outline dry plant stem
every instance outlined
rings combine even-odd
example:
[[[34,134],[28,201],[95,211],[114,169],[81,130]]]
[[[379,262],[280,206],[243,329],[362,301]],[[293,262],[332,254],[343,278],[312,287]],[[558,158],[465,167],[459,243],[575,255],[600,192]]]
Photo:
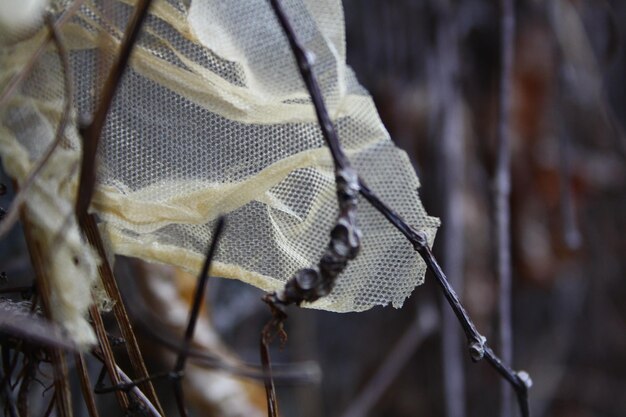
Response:
[[[87,215],[82,218],[81,226],[90,243],[97,251],[101,259],[101,263],[99,267],[99,274],[106,292],[109,297],[114,301],[113,312],[122,336],[125,340],[125,344],[134,372],[138,378],[147,378],[149,375],[134,332],[112,270],[107,260],[105,249],[97,226],[93,215]],[[151,382],[148,380],[141,384],[141,388],[149,399],[158,409],[161,414],[163,414],[156,392]]]
[[[151,4],[153,0],[139,0],[135,7],[135,11],[127,27],[121,44],[121,48],[116,61],[110,71],[103,87],[101,97],[92,119],[88,125],[80,128],[83,140],[83,153],[78,190],[78,196],[75,211],[79,219],[86,214],[92,197],[96,179],[96,158],[98,146],[109,109],[127,65],[131,54]]]
[[[190,312],[182,346],[179,352],[173,372],[174,375],[183,375],[185,366],[189,355],[189,351],[193,338],[197,322],[206,291],[207,284],[209,279],[209,270],[217,249],[219,239],[223,231],[225,222],[224,217],[220,217],[213,232],[213,236],[203,265],[199,275]],[[175,396],[179,411],[182,417],[187,417],[187,415],[181,383],[181,377],[174,379],[173,383]]]
[[[140,0],[137,4],[133,15],[125,33],[117,60],[110,71],[102,91],[101,98],[91,121],[87,126],[81,129],[83,140],[83,157],[81,163],[80,177],[75,211],[83,230],[91,244],[96,248],[102,260],[99,272],[106,291],[115,303],[114,312],[118,325],[125,340],[131,363],[136,373],[139,378],[148,378],[148,373],[139,348],[110,266],[106,260],[106,254],[94,217],[87,214],[95,185],[96,159],[98,145],[108,112],[124,72],[128,64],[129,59],[152,1],[148,0]],[[146,380],[142,386],[150,400],[159,410],[163,414],[155,391],[150,381]],[[113,376],[112,369],[108,369],[109,373]]]
[[[196,288],[182,345],[178,351],[178,356],[174,368],[171,372],[161,373],[151,376],[146,376],[133,381],[123,383],[115,382],[112,387],[104,388],[97,388],[97,393],[105,393],[113,391],[117,393],[128,390],[137,386],[158,378],[168,378],[172,379],[173,389],[177,406],[182,417],[187,417],[188,414],[185,406],[184,395],[181,381],[184,374],[184,369],[190,353],[190,348],[206,290],[209,277],[209,269],[216,252],[218,242],[224,227],[225,222],[224,217],[220,217],[213,233],[213,238],[199,276]],[[115,374],[108,371],[111,375]]]
[[[263,332],[260,339],[260,343],[261,361],[264,372],[264,382],[266,394],[268,417],[278,417],[278,405],[271,364],[271,359],[269,349],[269,341],[264,332]]]
[[[60,144],[67,126],[70,120],[71,114],[73,107],[73,81],[68,52],[63,42],[57,26],[49,17],[48,20],[48,26],[51,38],[56,46],[63,70],[64,84],[64,93],[65,97],[62,115],[53,140],[46,150],[44,154],[37,162],[21,185],[19,191],[14,197],[8,210],[0,223],[0,239],[9,231],[19,218],[21,208],[25,200],[27,194],[34,182],[36,178],[49,160],[54,151]]]
[[[52,40],[52,33],[49,33],[37,50],[35,51],[26,64],[9,82],[0,95],[0,109],[4,106],[20,85],[31,72],[36,62],[43,53],[45,52],[48,45]],[[60,30],[63,25],[69,20],[80,7],[85,0],[75,0],[71,5],[59,18],[54,25],[56,30]]]
[[[199,275],[197,284],[194,293],[192,307],[190,311],[187,325],[184,337],[182,348],[179,353],[174,370],[175,373],[183,372],[189,354],[189,350],[194,334],[197,322],[206,291],[207,284],[209,279],[209,270],[217,249],[219,239],[223,231],[225,223],[224,217],[220,217],[213,232],[212,241],[210,245],[203,265]]]
[[[93,326],[98,340],[100,350],[100,355],[113,385],[119,384],[120,382],[116,369],[116,362],[113,353],[102,318],[96,306],[92,305],[89,310]],[[120,391],[116,391],[116,398],[122,410],[127,410],[129,406],[129,400],[125,392]]]
[[[133,384],[131,379],[119,368],[116,364],[113,372],[116,376],[116,380],[117,379],[121,380],[124,384],[130,384],[128,391],[134,395],[146,408],[148,415],[155,417],[161,417],[165,414],[160,413],[147,397],[146,397],[142,391]],[[105,362],[101,352],[93,351],[93,354],[98,360],[104,364]]]
[[[96,388],[93,390],[97,394],[105,394],[118,391],[122,391],[126,392],[130,391],[133,387],[137,387],[138,385],[147,381],[153,381],[158,379],[167,378],[180,378],[180,374],[175,374],[169,371],[164,372],[160,372],[149,376],[150,377],[136,379],[129,382],[121,382],[117,384],[108,387],[104,386],[103,379],[105,378],[100,378],[96,384]]]
[[[133,386],[130,390],[135,396],[146,408],[149,413],[148,415],[152,415],[154,417],[161,417],[165,414],[160,413],[155,406],[145,395],[139,388]],[[126,383],[131,383],[130,379],[116,364],[116,369],[121,379]]]
[[[49,284],[50,280],[45,265],[45,255],[32,229],[32,225],[23,209],[21,218],[25,236],[32,264],[35,272],[37,289],[42,305],[44,313],[48,319],[51,319],[50,289]],[[57,413],[60,417],[72,417],[72,412],[67,363],[64,353],[59,348],[50,348],[49,352],[54,374],[55,398]]]
[[[468,339],[470,355],[473,361],[477,362],[485,357],[490,365],[504,378],[510,383],[517,394],[520,408],[523,417],[529,417],[528,398],[528,385],[530,381],[526,382],[519,376],[520,374],[503,364],[500,360],[486,344],[486,338],[480,334],[466,312],[453,288],[449,284],[445,275],[428,246],[427,240],[424,234],[413,229],[396,213],[383,202],[369,189],[361,179],[361,195],[371,203],[381,214],[402,233],[420,255],[435,278],[445,297],[458,319]]]
[[[181,416],[182,417],[188,417],[188,413],[185,404],[184,397],[184,393],[182,387],[182,383],[180,377],[173,380],[173,391],[177,407]]]
[[[511,306],[512,300],[511,288],[512,284],[510,220],[510,196],[511,186],[510,159],[511,127],[510,122],[511,108],[512,78],[514,51],[515,12],[513,0],[501,0],[501,67],[499,101],[498,142],[494,195],[496,242],[497,246],[497,268],[499,287],[499,330],[501,355],[505,363],[512,363],[513,357],[512,310]],[[501,417],[510,417],[512,410],[512,399],[510,390],[503,381],[501,387]]]
[[[99,415],[95,401],[90,380],[83,357],[81,353],[76,353],[74,357],[78,375],[80,381],[81,389],[87,408],[90,417],[99,417]]]
[[[462,295],[463,291],[464,271],[464,167],[465,163],[464,148],[464,129],[463,102],[460,79],[459,23],[461,15],[456,5],[451,2],[441,2],[439,9],[440,22],[437,32],[436,50],[437,64],[434,76],[436,92],[441,98],[437,112],[442,121],[438,153],[439,176],[441,180],[442,218],[442,236],[440,243],[443,264],[448,272],[452,284]],[[462,335],[458,331],[455,317],[452,311],[442,304],[441,352],[446,417],[464,417],[466,412],[464,357]]]

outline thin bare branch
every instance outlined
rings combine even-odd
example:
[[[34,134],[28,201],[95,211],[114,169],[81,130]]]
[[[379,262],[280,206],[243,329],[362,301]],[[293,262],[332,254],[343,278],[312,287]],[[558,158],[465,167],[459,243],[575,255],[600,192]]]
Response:
[[[204,299],[209,278],[209,274],[210,267],[215,255],[220,237],[223,231],[225,223],[225,219],[223,216],[218,218],[217,223],[213,231],[213,236],[203,265],[199,275],[197,285],[194,292],[194,296],[183,341],[182,348],[179,353],[173,372],[180,372],[184,371],[185,366],[201,308]]]
[[[477,330],[475,326],[460,303],[456,294],[449,284],[445,275],[438,264],[428,246],[425,235],[415,231],[387,206],[363,183],[361,179],[355,187],[350,187],[351,191],[358,191],[398,229],[402,232],[413,245],[435,276],[446,298],[464,329],[470,343],[469,351],[473,360],[477,361],[485,357],[486,340]],[[286,34],[299,66],[300,71],[312,97],[318,119],[328,145],[331,149],[337,168],[343,163],[347,163],[347,159],[332,149],[340,143],[334,141],[332,135],[328,136],[327,131],[332,133],[332,123],[327,113],[314,75],[311,70],[309,56],[298,41],[287,17],[281,7],[279,0],[269,0]],[[487,354],[489,363],[514,386],[517,392],[523,416],[528,417],[527,394],[528,387],[525,380],[501,363],[491,350],[487,348]],[[302,270],[288,282],[284,291],[279,297],[275,296],[266,299],[274,308],[282,299],[306,299],[297,293],[302,292],[301,287],[313,287],[319,284],[316,277],[306,273],[311,270]],[[282,309],[273,308],[275,317],[268,325],[279,323],[286,317]],[[269,328],[263,330],[262,341],[269,343]],[[273,393],[270,386],[267,391],[269,404]],[[282,327],[277,325],[278,332],[282,332]],[[341,196],[340,184],[338,180],[339,195]],[[290,294],[285,298],[285,293]]]
[[[283,322],[286,318],[285,307],[291,304],[300,305],[303,301],[312,302],[329,294],[332,290],[338,277],[346,267],[349,261],[356,257],[360,249],[361,233],[356,220],[356,210],[358,201],[359,183],[356,171],[352,168],[341,147],[337,133],[326,108],[322,94],[312,68],[314,56],[311,52],[307,51],[299,41],[288,17],[283,9],[279,0],[270,0],[271,6],[287,38],[300,73],[310,95],[323,136],[333,158],[338,204],[340,213],[330,234],[331,240],[317,266],[299,270],[287,282],[281,291],[266,294],[263,299],[270,307],[273,317],[262,331],[260,345],[261,359],[266,376],[265,383],[269,417],[276,417],[278,413],[277,400],[272,375],[269,349],[272,339],[272,328],[276,329],[282,343],[286,342],[286,334],[283,328]]]
[[[98,341],[99,345],[99,354],[98,356],[104,364],[113,385],[119,384],[120,382],[118,374],[115,370],[116,363],[113,353],[102,318],[96,306],[94,305],[90,307],[89,312]],[[120,390],[115,393],[118,402],[122,410],[127,410],[129,406],[129,400],[126,394]]]
[[[269,346],[271,342],[271,338],[267,336],[265,331],[263,331],[260,340],[260,345],[261,361],[265,377],[264,382],[266,394],[268,417],[278,417],[278,405],[272,370],[270,351]]]
[[[76,353],[74,357],[78,375],[79,377],[81,387],[81,391],[90,417],[99,417],[99,415],[92,389],[91,381],[90,380],[82,353]]]
[[[189,354],[189,350],[193,337],[206,291],[206,287],[209,279],[209,270],[217,249],[218,243],[224,227],[225,221],[225,217],[219,217],[213,232],[213,236],[203,265],[199,275],[190,312],[181,350],[179,352],[176,363],[174,367],[173,374],[178,375],[182,375]],[[181,378],[175,378],[173,384],[176,401],[179,411],[182,417],[187,417],[188,414],[184,402],[184,395],[181,384]]]
[[[21,373],[19,392],[18,390],[17,406],[20,416],[29,416],[29,404],[28,398],[31,384],[35,377],[37,371],[37,367],[35,363],[29,359],[25,359],[23,362],[23,368]]]
[[[511,310],[512,298],[511,238],[510,231],[510,202],[511,182],[510,165],[511,127],[512,79],[514,52],[515,13],[513,0],[501,0],[501,48],[500,52],[501,64],[498,131],[498,147],[493,198],[494,198],[496,239],[497,251],[497,268],[499,288],[499,330],[501,355],[505,363],[512,363],[513,357],[513,342]],[[504,381],[501,387],[501,417],[511,417],[512,403],[511,391]]]
[[[299,41],[289,20],[279,0],[269,0],[273,10],[286,36],[304,82],[311,97],[322,133],[334,161],[337,195],[340,214],[331,233],[331,241],[317,266],[302,269],[296,272],[292,278],[287,281],[283,290],[267,294],[264,299],[270,306],[274,315],[273,324],[282,329],[281,324],[286,317],[284,309],[287,305],[293,304],[300,305],[303,301],[312,302],[330,293],[337,278],[347,266],[348,262],[357,256],[360,246],[361,234],[356,221],[356,212],[359,183],[356,172],[351,166],[341,147],[336,130],[327,111],[319,85],[313,72],[313,54],[305,49]],[[281,330],[282,340],[287,336]]]
[[[426,237],[422,232],[417,232],[372,192],[361,179],[361,195],[369,201],[379,212],[405,236],[422,258],[433,275],[444,294],[445,298],[457,317],[468,339],[470,357],[476,362],[486,357],[489,364],[504,378],[511,384],[517,394],[520,408],[523,417],[529,417],[528,398],[528,389],[532,383],[528,374],[522,371],[518,372],[514,371],[504,364],[500,360],[486,344],[486,338],[480,334],[460,302],[456,293],[449,283],[446,276],[429,248]]]
[[[92,119],[88,125],[81,128],[81,132],[83,140],[83,153],[75,211],[82,229],[89,241],[97,250],[102,260],[99,270],[100,276],[108,295],[112,298],[115,303],[113,308],[116,320],[126,344],[132,366],[139,378],[147,378],[148,372],[139,348],[110,266],[106,260],[106,253],[95,220],[87,212],[94,190],[96,179],[96,158],[98,146],[107,116],[116,92],[129,61],[130,57],[150,8],[152,0],[138,0],[133,15],[126,29],[116,61],[109,73],[103,88],[101,97]],[[146,379],[142,387],[146,392],[152,403],[162,412],[155,390],[150,381]]]
[[[50,298],[51,290],[49,285],[50,281],[47,268],[45,266],[45,254],[35,236],[36,236],[33,227],[24,210],[21,210],[21,218],[28,249],[35,272],[38,297],[41,301],[44,313],[47,318],[51,320],[52,314],[51,315],[52,307]],[[55,399],[57,412],[60,417],[72,417],[71,397],[69,385],[67,364],[64,352],[57,348],[50,348],[49,353],[53,368],[54,374]]]
[[[161,417],[163,416],[152,403],[137,386],[133,385],[129,390],[146,408],[150,415],[154,417]],[[115,369],[116,379],[120,380],[124,383],[128,384],[132,384],[132,380],[123,372],[119,366],[115,365]],[[101,352],[92,351],[93,354],[100,362],[105,363],[103,358]]]
[[[300,72],[308,90],[312,100],[324,139],[331,152],[335,165],[339,170],[350,166],[349,162],[341,148],[337,133],[331,120],[325,105],[321,91],[312,70],[314,59],[312,52],[306,50],[299,41],[292,26],[290,21],[281,5],[280,0],[270,0],[270,3],[279,22],[288,40]]]
[[[106,254],[100,233],[93,216],[87,215],[82,218],[81,226],[83,231],[90,243],[97,251],[101,259],[101,263],[99,267],[100,278],[107,294],[114,301],[113,311],[117,324],[125,341],[125,346],[130,358],[131,365],[135,373],[138,378],[147,378],[149,374],[142,355],[124,303],[111,268],[107,260]],[[140,386],[144,391],[152,403],[163,413],[155,389],[148,379]],[[115,384],[120,381],[114,381]]]
[[[107,115],[120,82],[125,71],[131,54],[141,30],[142,25],[148,13],[152,0],[139,0],[135,7],[135,11],[127,27],[116,62],[111,69],[103,88],[101,97],[92,119],[88,125],[80,128],[83,140],[83,153],[75,212],[79,220],[86,215],[92,197],[96,179],[96,158],[98,146]]]

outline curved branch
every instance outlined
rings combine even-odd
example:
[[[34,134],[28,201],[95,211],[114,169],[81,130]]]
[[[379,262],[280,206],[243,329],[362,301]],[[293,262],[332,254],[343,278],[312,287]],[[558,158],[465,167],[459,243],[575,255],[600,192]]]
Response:
[[[281,323],[286,317],[284,307],[290,304],[300,305],[303,301],[312,302],[330,293],[339,274],[346,268],[348,261],[356,257],[360,248],[361,232],[356,223],[356,211],[359,188],[357,173],[351,166],[341,147],[336,130],[327,111],[320,88],[312,69],[313,54],[305,49],[299,41],[289,20],[279,0],[269,0],[273,10],[287,38],[303,80],[311,97],[323,136],[332,156],[335,168],[337,196],[340,213],[335,225],[331,232],[331,241],[317,266],[300,270],[288,281],[282,291],[267,294],[264,299],[270,306],[275,318],[274,323],[280,327],[281,338],[285,338]],[[264,334],[268,335],[267,328]]]
[[[369,201],[380,213],[384,215],[391,224],[399,230],[414,247],[435,277],[445,297],[460,323],[468,339],[470,355],[474,363],[486,357],[487,362],[504,378],[509,382],[517,395],[520,408],[523,417],[529,417],[528,390],[532,384],[530,377],[525,371],[518,372],[511,369],[500,360],[486,343],[486,338],[480,334],[461,303],[456,293],[448,282],[447,278],[430,249],[425,234],[414,230],[395,212],[382,201],[369,189],[361,179],[361,195]]]

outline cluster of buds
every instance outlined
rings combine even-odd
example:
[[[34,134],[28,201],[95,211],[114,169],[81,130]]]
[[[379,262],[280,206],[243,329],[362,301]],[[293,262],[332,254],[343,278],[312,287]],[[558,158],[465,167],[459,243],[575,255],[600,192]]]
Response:
[[[340,212],[335,225],[331,232],[331,241],[317,266],[301,269],[289,280],[281,291],[270,293],[264,297],[264,301],[276,308],[293,304],[299,305],[303,302],[312,302],[330,293],[339,274],[346,268],[348,261],[354,259],[359,252],[361,237],[361,232],[357,226],[356,211],[360,186],[358,176],[355,170],[350,167],[345,167],[336,171],[336,177],[337,195]]]

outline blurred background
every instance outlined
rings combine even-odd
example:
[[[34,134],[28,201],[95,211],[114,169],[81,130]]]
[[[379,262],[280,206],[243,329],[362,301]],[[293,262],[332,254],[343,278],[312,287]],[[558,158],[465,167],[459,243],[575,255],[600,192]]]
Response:
[[[532,377],[531,410],[533,416],[626,416],[626,407],[626,271],[626,1],[526,0],[515,2],[516,21],[511,122],[513,308],[514,368],[527,370]],[[498,353],[498,288],[496,270],[493,197],[500,74],[500,2],[488,0],[345,0],[348,61],[362,84],[372,93],[380,114],[394,141],[409,153],[423,186],[419,191],[428,212],[443,220],[434,250],[476,324]],[[402,310],[379,308],[362,314],[342,315],[303,311],[294,322],[289,349],[295,357],[318,359],[324,375],[319,389],[302,388],[298,411],[286,414],[305,416],[499,416],[499,378],[488,365],[471,363],[458,322],[442,319],[441,311],[449,309],[429,274],[424,285],[417,288]],[[442,334],[452,334],[450,347],[442,346]]]
[[[622,300],[626,294],[626,160],[626,52],[626,1],[527,0],[517,1],[512,100],[512,168],[511,225],[512,231],[514,368],[527,370],[532,376],[531,405],[533,416],[626,416],[626,307]],[[396,143],[410,154],[422,183],[420,192],[427,210],[443,220],[434,249],[480,330],[498,352],[496,258],[492,196],[496,154],[500,71],[500,2],[476,0],[452,1],[352,1],[344,1],[347,28],[348,59],[359,79],[372,94],[384,122]],[[465,340],[456,321],[443,321],[438,314],[440,325],[417,346],[407,363],[368,414],[374,416],[499,416],[499,381],[487,364],[472,364],[464,348]],[[324,371],[325,415],[343,415],[359,407],[352,402],[415,319],[427,311],[429,303],[437,301],[438,311],[447,310],[432,279],[428,278],[400,312],[383,309],[362,317],[333,319],[321,315],[318,339],[333,339],[333,347],[344,353],[339,362],[320,345],[321,364]],[[458,349],[442,347],[442,334],[456,332]],[[353,374],[351,382],[335,376],[343,361],[351,363],[341,374]],[[336,326],[345,338],[343,343],[329,332]],[[357,368],[354,357],[364,362]]]
[[[511,226],[513,277],[513,368],[526,370],[532,377],[531,412],[534,417],[626,416],[626,302],[626,222],[626,2],[622,0],[519,0],[515,2],[516,25],[511,98]],[[493,197],[496,162],[501,39],[499,2],[488,0],[344,0],[348,61],[362,84],[369,90],[394,141],[410,155],[422,184],[420,194],[428,213],[443,220],[434,250],[477,327],[498,353],[498,292]],[[354,315],[292,309],[287,327],[290,337],[285,349],[271,351],[276,363],[299,363],[305,377],[301,382],[276,380],[282,415],[303,417],[414,416],[500,416],[500,377],[485,363],[472,364],[466,351],[466,339],[429,274],[424,285],[417,288],[402,309],[378,308]],[[247,362],[258,363],[259,332],[270,316],[258,290],[231,280],[211,280],[207,309],[212,321],[203,325],[223,341],[218,346],[227,356],[234,352]],[[153,372],[168,369],[160,348],[148,334],[149,320],[131,306],[139,292],[156,314],[159,308],[177,309],[171,298],[166,305],[167,292],[142,287],[141,273],[160,273],[129,259],[117,259],[116,273],[143,344],[149,367]],[[17,230],[1,242],[2,269],[17,283],[33,278],[21,233]],[[196,415],[225,415],[215,403],[210,414],[205,402],[220,395],[201,391],[217,381],[199,378],[189,401]],[[261,416],[265,411],[265,398],[260,382],[242,388]],[[193,276],[175,288],[172,294],[189,297],[193,288]],[[166,409],[173,410],[167,380],[157,385]],[[99,405],[116,409],[113,394],[98,396]],[[77,400],[77,415],[85,415],[84,405]],[[89,364],[95,381],[100,367]],[[11,198],[7,194],[0,202],[6,208]],[[180,272],[160,270],[167,277]],[[180,333],[182,324],[170,323]]]

